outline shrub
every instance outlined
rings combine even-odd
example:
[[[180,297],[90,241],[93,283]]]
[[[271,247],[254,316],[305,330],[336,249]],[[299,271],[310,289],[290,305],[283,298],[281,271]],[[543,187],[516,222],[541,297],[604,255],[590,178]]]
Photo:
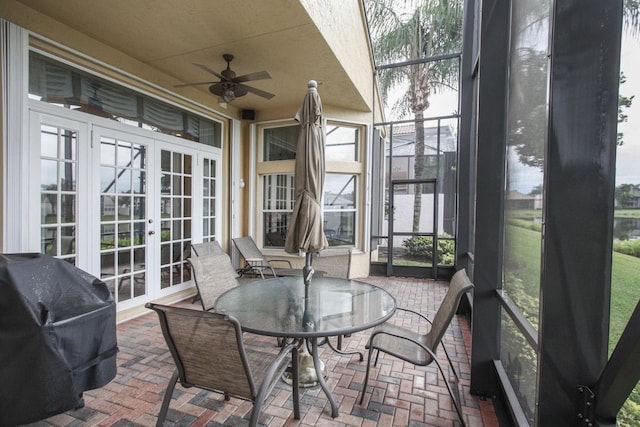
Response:
[[[640,240],[625,240],[623,241],[615,241],[613,245],[613,250],[617,252],[629,255],[636,257],[640,257]]]
[[[412,256],[433,260],[433,236],[414,236],[403,241],[402,245],[407,249],[408,253]],[[437,245],[439,265],[454,265],[455,257],[455,241],[451,239],[449,235],[446,234],[439,237]]]

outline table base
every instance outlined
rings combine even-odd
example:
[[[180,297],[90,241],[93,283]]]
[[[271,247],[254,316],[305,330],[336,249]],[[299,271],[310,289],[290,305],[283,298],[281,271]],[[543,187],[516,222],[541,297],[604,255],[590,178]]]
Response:
[[[299,368],[299,387],[304,388],[309,388],[319,386],[320,384],[314,363],[312,355],[305,351],[306,352],[300,352],[298,356]],[[320,360],[320,370],[325,381],[328,377],[327,369],[324,363]],[[286,371],[282,376],[283,381],[288,384],[292,384],[291,373]]]

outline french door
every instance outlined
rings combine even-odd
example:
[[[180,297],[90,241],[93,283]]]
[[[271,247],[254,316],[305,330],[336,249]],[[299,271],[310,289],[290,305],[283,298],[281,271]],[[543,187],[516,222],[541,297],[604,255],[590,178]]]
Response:
[[[30,228],[29,245],[32,250],[61,258],[102,279],[114,295],[119,311],[191,287],[191,273],[185,260],[190,256],[191,241],[219,239],[220,219],[220,166],[220,153],[207,147],[150,132],[110,123],[102,125],[33,112],[30,117],[30,165],[40,165],[30,173]]]

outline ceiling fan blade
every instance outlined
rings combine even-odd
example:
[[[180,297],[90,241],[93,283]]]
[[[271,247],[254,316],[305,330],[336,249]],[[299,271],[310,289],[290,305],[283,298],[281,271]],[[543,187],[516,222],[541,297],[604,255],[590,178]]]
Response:
[[[202,82],[190,83],[175,85],[174,88],[186,87],[200,85],[209,85],[214,84],[219,82],[215,81],[210,81],[208,82]]]
[[[194,63],[192,64],[200,68],[205,71],[210,73],[217,77],[223,81],[229,81],[224,76],[210,68],[206,66],[201,64]]]
[[[259,89],[253,88],[253,87],[238,83],[237,85],[252,93],[265,98],[270,99],[274,97],[275,95],[265,91]]]
[[[250,81],[266,79],[270,79],[272,78],[269,72],[265,71],[259,71],[261,72],[257,72],[248,74],[241,76],[239,76],[233,79],[234,82],[239,83]]]

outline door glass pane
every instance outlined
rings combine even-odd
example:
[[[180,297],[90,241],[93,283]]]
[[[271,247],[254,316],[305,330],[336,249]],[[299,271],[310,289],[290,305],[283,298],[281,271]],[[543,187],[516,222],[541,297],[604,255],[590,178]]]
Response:
[[[184,190],[184,183],[189,183],[189,188],[193,180],[191,166],[184,167],[192,164],[192,156],[178,152],[174,152],[166,150],[161,150],[162,167],[163,173],[161,177],[162,192],[168,196],[161,199],[162,220],[161,225],[160,269],[161,273],[161,288],[165,289],[191,280],[190,268],[186,268],[186,260],[190,256],[191,240],[191,213],[190,208],[192,200],[192,189]],[[166,183],[171,183],[167,188]]]
[[[77,194],[76,190],[77,170],[77,132],[63,128],[41,125],[40,173],[40,190],[41,212],[40,234],[41,238],[41,253],[61,258],[75,265],[76,261],[76,251],[75,236],[77,224]]]
[[[146,164],[146,146],[112,138],[102,137],[100,143],[101,162],[100,173],[100,198],[101,202],[100,221],[101,278],[107,283],[117,302],[125,301],[147,294],[146,278],[147,274],[146,251],[146,234],[147,200],[146,193],[139,193],[140,185],[134,191],[131,181],[131,176],[140,176],[146,172],[140,167]],[[133,162],[133,152],[137,156],[139,161]],[[138,194],[134,199],[133,194]]]
[[[209,227],[209,223],[215,223],[217,210],[216,207],[218,203],[215,190],[217,183],[217,178],[216,174],[217,166],[217,160],[205,158],[203,160],[203,213],[203,242],[219,240],[214,227]],[[189,207],[190,212],[190,204]]]
[[[41,179],[40,177],[41,188],[46,188],[50,191],[52,190],[56,190],[58,186],[58,161],[50,159],[41,159],[40,163],[41,165]]]

